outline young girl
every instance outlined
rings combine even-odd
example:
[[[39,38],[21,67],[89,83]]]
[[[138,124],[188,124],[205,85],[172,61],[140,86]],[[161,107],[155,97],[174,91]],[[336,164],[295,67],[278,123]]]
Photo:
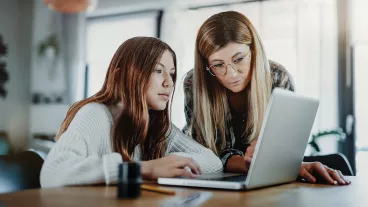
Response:
[[[260,39],[253,25],[244,15],[234,11],[229,11],[216,14],[206,20],[199,30],[196,41],[195,62],[195,68],[187,74],[184,84],[185,94],[185,109],[187,124],[185,131],[201,144],[211,149],[221,158],[225,171],[232,172],[247,172],[250,164],[256,140],[259,135],[266,108],[273,88],[279,87],[294,91],[294,86],[290,74],[280,65],[268,60]],[[344,184],[348,183],[340,172],[317,163],[303,163],[300,169],[300,176],[311,182],[317,181],[314,175],[320,175],[329,182]],[[251,142],[252,146],[247,150]]]
[[[116,183],[119,163],[141,161],[141,171],[143,179],[156,179],[160,177],[186,176],[192,177],[204,172],[222,172],[222,164],[218,157],[210,150],[197,143],[184,134],[170,122],[170,113],[171,99],[176,79],[176,60],[175,53],[168,45],[156,38],[148,37],[135,37],[124,42],[118,49],[111,60],[102,89],[93,96],[73,104],[69,110],[56,138],[57,142],[48,155],[42,168],[40,178],[42,187],[47,187],[104,183],[109,184]]]

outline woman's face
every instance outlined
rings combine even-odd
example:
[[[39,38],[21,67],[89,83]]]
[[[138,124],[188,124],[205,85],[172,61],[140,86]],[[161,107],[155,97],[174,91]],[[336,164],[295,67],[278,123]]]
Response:
[[[146,94],[147,105],[149,109],[158,110],[165,110],[167,103],[170,99],[174,86],[173,78],[175,74],[175,68],[172,53],[167,49],[163,54],[159,62],[156,66],[149,80],[148,87]]]
[[[208,66],[207,70],[213,75],[214,75],[221,84],[232,92],[236,93],[241,91],[247,86],[251,79],[251,71],[250,67],[251,63],[251,51],[249,46],[245,44],[230,43],[225,46],[216,52],[209,56],[208,61]]]

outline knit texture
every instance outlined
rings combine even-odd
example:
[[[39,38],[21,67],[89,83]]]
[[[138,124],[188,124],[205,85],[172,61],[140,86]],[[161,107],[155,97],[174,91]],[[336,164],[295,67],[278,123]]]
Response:
[[[42,187],[53,187],[71,185],[81,185],[105,183],[107,185],[116,183],[118,176],[118,165],[123,162],[120,154],[112,151],[111,139],[110,134],[113,124],[113,119],[109,110],[104,104],[96,103],[91,103],[82,107],[77,113],[70,124],[67,130],[63,133],[50,151],[45,161],[41,170],[40,181]],[[183,133],[174,125],[172,125],[170,134],[167,138],[167,149],[164,156],[172,154],[193,158],[199,165],[204,173],[222,172],[223,168],[221,161],[210,149],[204,147]],[[133,158],[134,161],[140,161],[141,156],[139,146],[136,146]]]

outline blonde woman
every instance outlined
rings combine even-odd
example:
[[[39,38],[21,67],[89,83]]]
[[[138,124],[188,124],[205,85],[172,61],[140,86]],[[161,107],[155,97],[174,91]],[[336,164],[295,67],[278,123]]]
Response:
[[[280,65],[268,60],[259,36],[251,22],[243,15],[234,11],[229,11],[216,14],[207,19],[200,28],[197,34],[195,56],[195,68],[187,74],[184,84],[185,96],[185,110],[187,121],[187,127],[183,130],[204,146],[210,148],[221,158],[225,172],[247,172],[251,161],[252,152],[261,127],[266,107],[273,88],[279,87],[294,91],[294,85],[290,74]],[[321,176],[329,183],[349,184],[349,183],[340,172],[318,163],[303,163],[300,169],[300,176],[311,182],[316,182],[316,175]]]

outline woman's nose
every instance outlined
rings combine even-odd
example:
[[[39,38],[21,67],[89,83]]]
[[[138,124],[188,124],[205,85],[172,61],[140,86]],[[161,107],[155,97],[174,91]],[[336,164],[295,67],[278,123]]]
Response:
[[[237,74],[237,70],[235,67],[230,64],[229,64],[225,67],[227,67],[227,73],[229,76],[230,77],[235,77]]]

